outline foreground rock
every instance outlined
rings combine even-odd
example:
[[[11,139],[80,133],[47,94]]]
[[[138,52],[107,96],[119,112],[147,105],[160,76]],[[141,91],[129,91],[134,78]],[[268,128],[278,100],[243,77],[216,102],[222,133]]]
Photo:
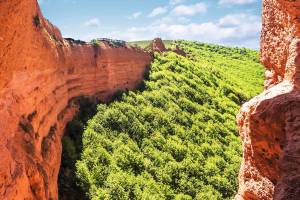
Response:
[[[263,0],[263,23],[261,47],[261,59],[267,70],[266,72],[265,91],[244,105],[238,117],[238,123],[243,143],[244,152],[239,178],[239,192],[235,199],[257,200],[274,199],[279,200],[296,200],[300,199],[300,92],[299,88],[300,82],[300,44],[299,35],[300,23],[299,19],[300,13],[300,1],[272,0]]]
[[[61,153],[61,137],[66,124],[73,117],[78,108],[73,100],[80,96],[88,96],[106,101],[118,90],[124,90],[136,88],[142,80],[144,73],[152,59],[149,54],[140,49],[128,47],[112,48],[106,44],[94,45],[87,44],[81,41],[63,40],[59,30],[43,18],[36,0],[10,0],[0,2],[0,110],[0,200],[6,200],[35,199],[40,200],[57,199],[57,179],[60,165]]]

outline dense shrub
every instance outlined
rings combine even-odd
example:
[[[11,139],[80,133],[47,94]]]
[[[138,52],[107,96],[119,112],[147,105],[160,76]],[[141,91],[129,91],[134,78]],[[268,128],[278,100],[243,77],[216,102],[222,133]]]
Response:
[[[36,27],[40,26],[41,23],[40,18],[38,14],[36,14],[33,18],[33,22]]]
[[[90,43],[94,46],[96,47],[100,45],[100,41],[99,41],[96,39],[92,39]]]
[[[80,159],[76,164],[77,169],[76,173],[82,187],[87,189],[91,199],[226,199],[231,199],[237,191],[237,176],[242,154],[240,141],[235,123],[235,116],[239,110],[240,104],[262,90],[263,70],[257,59],[257,52],[247,49],[231,48],[184,41],[180,41],[176,43],[189,54],[187,58],[172,53],[156,54],[152,64],[149,79],[145,81],[145,90],[127,93],[119,96],[119,100],[108,105],[102,104],[98,106],[98,111],[94,118],[90,120],[83,136],[83,151]]]
[[[67,124],[66,130],[62,139],[62,147],[63,145],[61,163],[58,181],[59,199],[63,200],[67,199],[70,200],[75,199],[79,199],[83,200],[87,199],[85,194],[86,188],[78,186],[75,174],[75,168],[76,160],[80,159],[80,154],[82,151],[82,136],[84,129],[85,125],[90,118],[96,113],[96,103],[85,97],[80,97],[74,101],[79,105],[79,110],[72,121]]]

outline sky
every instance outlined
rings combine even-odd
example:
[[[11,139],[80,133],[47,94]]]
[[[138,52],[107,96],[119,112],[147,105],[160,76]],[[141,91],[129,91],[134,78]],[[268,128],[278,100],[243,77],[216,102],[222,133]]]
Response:
[[[64,37],[69,37],[88,41],[95,38],[107,38],[120,39],[128,41],[146,40],[160,37],[163,39],[179,39],[194,40],[202,42],[222,44],[225,45],[246,47],[255,49],[259,49],[259,44],[261,25],[261,0],[38,0],[44,15],[47,18],[60,29]]]

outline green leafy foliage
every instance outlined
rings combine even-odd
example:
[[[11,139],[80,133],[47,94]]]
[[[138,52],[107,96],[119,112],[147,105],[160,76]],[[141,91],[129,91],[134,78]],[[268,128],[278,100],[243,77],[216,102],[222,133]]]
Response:
[[[142,48],[144,48],[148,47],[151,43],[153,41],[149,40],[146,40],[142,41],[136,41],[128,42],[128,44],[134,46],[138,46]],[[166,48],[172,48],[175,41],[171,40],[163,40],[163,44],[164,43]]]
[[[96,39],[92,39],[90,43],[94,46],[96,46],[96,47],[100,45],[100,41],[99,41]]]
[[[33,22],[36,27],[40,26],[41,23],[40,18],[38,14],[36,14],[33,18]]]
[[[235,195],[237,188],[237,176],[242,155],[241,146],[235,122],[235,117],[242,103],[262,90],[263,78],[263,68],[258,62],[258,55],[256,51],[242,48],[232,48],[185,41],[176,41],[177,45],[189,55],[185,58],[174,53],[156,54],[150,70],[149,79],[144,82],[145,87],[144,91],[129,92],[121,96],[118,100],[108,105],[102,104],[98,106],[98,112],[89,122],[83,136],[83,151],[80,159],[76,164],[76,174],[80,181],[81,186],[88,191],[90,199],[176,199],[180,200],[199,199],[230,199]]]
[[[92,44],[94,46],[99,46],[102,42],[106,42],[110,47],[115,48],[126,47],[126,43],[127,44],[125,41],[121,40],[117,40],[106,38],[100,38],[96,39],[92,39],[90,42],[90,44]]]
[[[96,103],[85,97],[80,97],[74,101],[79,105],[79,110],[74,119],[67,124],[66,130],[62,139],[62,147],[63,145],[62,154],[61,165],[58,179],[59,199],[63,200],[66,199],[70,200],[75,199],[79,199],[83,200],[87,199],[86,197],[84,188],[79,187],[77,183],[77,179],[75,173],[75,168],[76,160],[80,159],[80,154],[82,151],[82,136],[85,126],[86,122],[96,113]]]

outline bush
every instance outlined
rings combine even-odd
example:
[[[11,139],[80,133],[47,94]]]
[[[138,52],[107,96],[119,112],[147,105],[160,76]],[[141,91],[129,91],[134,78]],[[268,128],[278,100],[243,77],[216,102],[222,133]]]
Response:
[[[94,46],[96,47],[100,45],[100,41],[99,41],[96,39],[92,39],[90,43]]]
[[[62,199],[80,199],[85,200],[86,198],[85,192],[88,188],[83,186],[81,187],[77,184],[78,180],[75,174],[75,168],[76,160],[80,159],[80,154],[82,151],[82,136],[86,122],[96,113],[96,103],[87,98],[83,97],[79,97],[76,102],[79,106],[79,111],[72,121],[69,122],[66,127],[66,130],[62,139],[62,151],[61,166],[59,174],[59,182],[58,180],[59,188],[59,197]]]
[[[36,14],[33,18],[33,22],[36,27],[40,26],[41,23],[40,18],[38,14]]]

